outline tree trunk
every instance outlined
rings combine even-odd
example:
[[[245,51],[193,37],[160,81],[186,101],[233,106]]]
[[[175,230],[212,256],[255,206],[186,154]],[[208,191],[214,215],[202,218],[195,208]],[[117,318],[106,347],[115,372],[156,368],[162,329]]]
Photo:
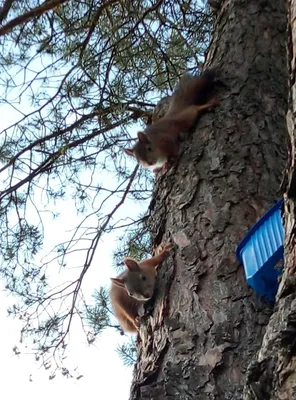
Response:
[[[296,324],[296,254],[295,239],[296,225],[295,221],[296,175],[295,165],[296,155],[295,143],[296,137],[295,117],[296,109],[295,75],[296,51],[296,0],[289,0],[288,36],[288,63],[290,71],[289,90],[289,107],[287,115],[287,123],[289,138],[289,161],[287,173],[287,190],[285,196],[285,270],[279,286],[275,310],[269,322],[259,354],[250,365],[247,375],[247,381],[244,393],[245,400],[258,399],[290,400],[296,399],[296,358],[295,354]]]
[[[150,227],[156,245],[171,237],[175,245],[173,254],[160,268],[157,294],[153,313],[143,320],[137,361],[130,399],[138,400],[147,399],[242,399],[246,368],[261,345],[263,335],[271,313],[271,306],[247,287],[242,266],[236,261],[235,248],[248,230],[280,196],[279,189],[286,160],[286,135],[285,116],[287,105],[286,40],[286,3],[282,0],[224,0],[218,13],[213,38],[207,58],[207,66],[219,68],[223,82],[228,86],[219,90],[221,106],[203,116],[194,133],[186,138],[182,156],[177,166],[157,180],[151,206]]]

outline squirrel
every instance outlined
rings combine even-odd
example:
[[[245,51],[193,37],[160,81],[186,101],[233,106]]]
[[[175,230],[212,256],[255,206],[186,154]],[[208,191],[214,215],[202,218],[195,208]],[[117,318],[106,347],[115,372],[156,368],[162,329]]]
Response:
[[[163,98],[157,103],[153,111],[151,118],[151,122],[154,123],[165,116],[167,113],[169,109],[172,99],[172,94],[171,96],[167,96]]]
[[[172,246],[170,242],[164,245],[160,245],[159,253],[151,258],[138,262],[131,258],[125,258],[124,262],[127,267],[128,268],[116,278],[111,278],[112,284],[111,282],[110,298],[114,313],[119,321],[124,332],[135,332],[139,331],[140,319],[138,312],[140,304],[148,301],[153,295],[155,287],[156,275],[157,275],[156,270],[158,266],[167,256]]]
[[[145,168],[152,169],[156,173],[169,168],[178,156],[179,152],[179,145],[178,141],[180,133],[190,130],[193,126],[198,116],[203,112],[219,105],[219,101],[211,96],[216,83],[215,80],[218,74],[215,70],[207,70],[199,77],[188,74],[184,74],[172,96],[169,108],[166,114],[155,122],[145,128],[145,130],[137,133],[138,140],[132,149],[125,148],[124,152],[130,156],[135,157],[140,164]]]

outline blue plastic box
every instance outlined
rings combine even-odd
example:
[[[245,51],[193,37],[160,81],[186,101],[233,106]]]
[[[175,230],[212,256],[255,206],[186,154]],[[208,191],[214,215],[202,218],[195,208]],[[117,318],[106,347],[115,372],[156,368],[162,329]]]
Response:
[[[236,254],[239,261],[244,267],[246,278],[248,283],[256,292],[265,297],[270,301],[274,302],[278,286],[278,276],[282,273],[283,265],[283,257],[284,251],[283,246],[284,232],[281,215],[281,207],[284,199],[281,199],[254,225],[237,247]]]

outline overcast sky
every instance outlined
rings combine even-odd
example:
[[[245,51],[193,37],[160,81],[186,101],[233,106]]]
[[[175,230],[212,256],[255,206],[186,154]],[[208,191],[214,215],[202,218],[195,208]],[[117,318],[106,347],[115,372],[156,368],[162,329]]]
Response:
[[[58,372],[55,379],[49,381],[49,372],[35,364],[31,349],[19,344],[19,336],[21,325],[20,321],[7,317],[7,307],[13,304],[13,297],[2,290],[0,296],[0,347],[1,361],[0,365],[1,379],[1,392],[9,394],[9,399],[16,400],[23,398],[33,400],[40,400],[41,395],[43,400],[58,398],[64,393],[72,400],[80,400],[86,393],[98,393],[99,398],[128,400],[133,368],[125,367],[116,350],[119,344],[127,340],[114,330],[109,329],[96,339],[95,345],[89,346],[86,341],[79,324],[73,324],[70,335],[70,344],[67,350],[66,366],[70,368],[78,367],[78,371],[84,376],[79,380],[63,378]],[[91,267],[86,276],[84,288],[84,293],[90,295],[96,287],[110,286],[110,277],[117,275],[112,266],[112,254],[115,244],[115,235],[111,235],[104,238],[97,251]],[[46,235],[47,239],[45,249],[36,259],[37,264],[54,242],[58,242],[67,232],[69,227],[67,221],[75,226],[75,207],[67,202],[60,218],[53,221],[47,213],[44,217]],[[64,269],[68,279],[77,275],[78,269]],[[12,350],[16,344],[24,354],[16,357]],[[55,282],[63,281],[63,273],[53,277]],[[75,262],[80,265],[79,257],[75,254]]]
[[[1,391],[11,400],[23,398],[33,400],[47,400],[58,399],[65,395],[72,400],[81,400],[87,393],[93,396],[97,394],[97,398],[128,400],[133,369],[124,366],[116,351],[117,346],[128,339],[113,330],[109,329],[96,339],[95,346],[88,346],[81,330],[74,324],[70,333],[71,340],[67,353],[67,365],[69,369],[77,367],[83,378],[78,380],[61,377],[58,372],[55,379],[49,381],[49,373],[35,364],[30,348],[26,348],[18,343],[20,330],[22,326],[20,322],[7,317],[7,306],[14,304],[14,299],[2,290],[4,286],[0,281],[0,347],[1,361],[0,365]],[[48,204],[44,209],[42,215],[45,231],[44,245],[41,253],[38,254],[35,261],[36,265],[41,265],[44,260],[44,256],[56,245],[69,239],[77,225],[81,222],[82,216],[78,217],[73,198],[69,197],[54,204]],[[112,267],[112,253],[117,247],[118,232],[104,236],[98,247],[92,264],[84,279],[83,292],[90,297],[94,289],[110,285],[110,277],[115,277],[117,274]],[[76,280],[80,270],[85,261],[85,254],[81,255],[76,253],[68,258],[68,266],[57,274],[55,266],[50,266],[47,272],[52,284],[60,284],[66,280]],[[0,130],[5,129],[23,116],[9,105],[9,101],[1,104],[1,111]],[[133,203],[128,200],[117,214],[118,218],[137,217],[139,213],[147,209],[149,201]],[[16,105],[23,113],[33,110],[23,95],[21,103]],[[105,177],[99,169],[100,179],[106,182],[106,187],[111,187],[112,183],[117,186],[118,182],[112,180],[112,176]],[[15,356],[12,349],[16,344],[22,351],[21,356]],[[45,210],[60,213],[59,217],[53,221],[51,214]],[[22,80],[23,72],[20,68],[19,76],[14,76],[15,81]],[[37,221],[36,216],[29,215],[31,224]],[[37,194],[37,201],[43,205],[41,195]],[[137,128],[134,127],[132,136],[136,137]],[[17,100],[17,93],[13,91],[11,95]],[[88,182],[87,170],[83,184]],[[132,167],[136,164],[131,160]],[[1,97],[5,97],[5,91]]]
[[[85,343],[76,344],[75,348],[70,351],[69,358],[84,376],[79,381],[58,376],[54,380],[49,380],[47,371],[37,368],[32,355],[14,356],[12,349],[18,341],[20,324],[16,321],[6,318],[6,309],[7,299],[1,291],[0,298],[0,323],[1,327],[0,334],[0,347],[1,361],[0,365],[1,387],[1,394],[12,400],[26,399],[35,400],[43,400],[62,399],[65,394],[69,400],[80,400],[85,397],[86,393],[91,397],[103,399],[117,399],[128,400],[131,378],[133,369],[124,367],[121,360],[115,351],[116,347],[120,340],[120,335],[110,330],[102,335],[95,346],[88,347]]]

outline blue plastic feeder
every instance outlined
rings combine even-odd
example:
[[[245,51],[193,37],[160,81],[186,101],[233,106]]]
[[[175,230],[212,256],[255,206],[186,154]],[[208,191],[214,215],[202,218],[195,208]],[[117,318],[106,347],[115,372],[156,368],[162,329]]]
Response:
[[[278,286],[278,277],[282,272],[283,262],[279,266],[279,263],[283,258],[284,249],[283,248],[284,232],[281,215],[281,207],[284,199],[281,199],[254,225],[237,247],[236,254],[237,258],[244,267],[246,278],[248,283],[256,292],[265,297],[272,302],[274,302]]]

